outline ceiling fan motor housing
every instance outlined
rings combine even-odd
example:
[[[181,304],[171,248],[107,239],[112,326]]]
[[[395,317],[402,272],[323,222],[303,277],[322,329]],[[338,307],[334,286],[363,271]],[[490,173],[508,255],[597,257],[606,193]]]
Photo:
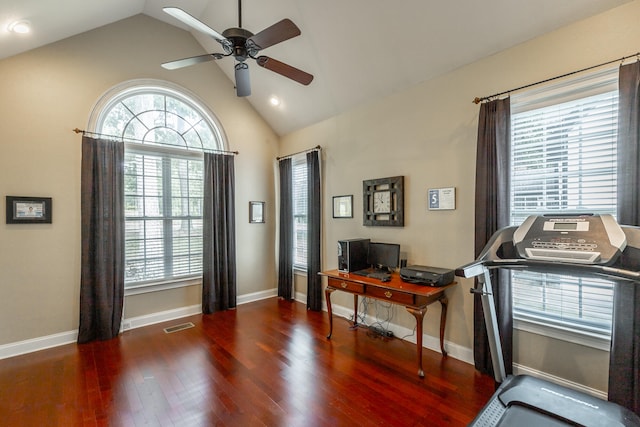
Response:
[[[242,62],[246,60],[250,56],[251,52],[248,52],[246,44],[247,39],[253,36],[253,33],[249,31],[242,28],[229,28],[221,34],[228,39],[231,43],[230,49],[231,49],[229,53],[233,55],[237,61]],[[226,51],[226,45],[225,48]]]

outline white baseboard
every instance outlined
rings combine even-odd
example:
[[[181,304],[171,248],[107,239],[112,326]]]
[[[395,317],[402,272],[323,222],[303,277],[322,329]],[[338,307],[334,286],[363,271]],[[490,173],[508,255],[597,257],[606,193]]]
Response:
[[[33,352],[46,349],[77,342],[78,332],[79,331],[75,330],[36,338],[2,345],[0,345],[0,359],[3,359]]]
[[[513,369],[515,375],[520,375],[524,374],[539,378],[557,384],[591,395],[606,401],[608,398],[607,392],[585,386],[585,385],[571,381],[537,370],[525,366],[514,364]]]
[[[124,319],[121,326],[121,332],[172,320],[198,314],[202,312],[202,306],[200,304],[179,308],[140,316]]]
[[[7,344],[0,345],[0,360],[50,348],[77,342],[78,330],[74,330]],[[121,326],[121,331],[125,331],[198,314],[202,312],[201,304],[190,306],[134,317],[124,319]],[[270,290],[241,295],[237,297],[237,304],[240,305],[276,296],[277,289]]]
[[[277,296],[277,287],[269,290],[256,292],[248,294],[241,295],[237,297],[237,304],[239,305],[266,299]]]

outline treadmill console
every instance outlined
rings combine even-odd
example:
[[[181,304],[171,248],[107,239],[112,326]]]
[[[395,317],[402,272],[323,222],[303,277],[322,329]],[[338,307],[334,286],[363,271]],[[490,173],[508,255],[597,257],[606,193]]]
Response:
[[[607,214],[579,214],[575,215],[530,215],[513,233],[513,243],[520,257],[534,260],[606,265],[613,263],[626,247],[626,236],[614,218]]]

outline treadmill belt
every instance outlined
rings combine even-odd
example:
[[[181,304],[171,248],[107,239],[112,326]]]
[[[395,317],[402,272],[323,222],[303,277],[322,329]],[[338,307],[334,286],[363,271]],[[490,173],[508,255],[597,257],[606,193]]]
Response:
[[[574,426],[607,427],[640,426],[640,421],[636,415],[627,409],[613,403],[601,400],[593,396],[553,383],[526,375],[509,376],[496,391],[490,400],[470,425],[476,427],[505,427],[509,426],[518,427]]]
[[[536,411],[526,407],[518,406],[512,406],[504,414],[497,426],[504,427],[508,426],[529,427],[567,427],[567,425],[576,425],[572,423],[569,424],[554,417],[552,417],[544,413]]]

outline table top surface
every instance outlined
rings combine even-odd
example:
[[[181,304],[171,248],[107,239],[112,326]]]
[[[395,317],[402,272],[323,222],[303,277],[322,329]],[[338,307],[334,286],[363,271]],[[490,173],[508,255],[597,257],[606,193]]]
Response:
[[[419,295],[429,296],[438,294],[451,287],[457,284],[455,281],[447,285],[438,287],[434,286],[423,285],[407,282],[401,278],[399,273],[395,272],[391,273],[391,280],[386,282],[373,278],[350,273],[343,273],[336,269],[335,270],[323,271],[318,274],[332,278],[346,280],[367,285],[407,292]]]

